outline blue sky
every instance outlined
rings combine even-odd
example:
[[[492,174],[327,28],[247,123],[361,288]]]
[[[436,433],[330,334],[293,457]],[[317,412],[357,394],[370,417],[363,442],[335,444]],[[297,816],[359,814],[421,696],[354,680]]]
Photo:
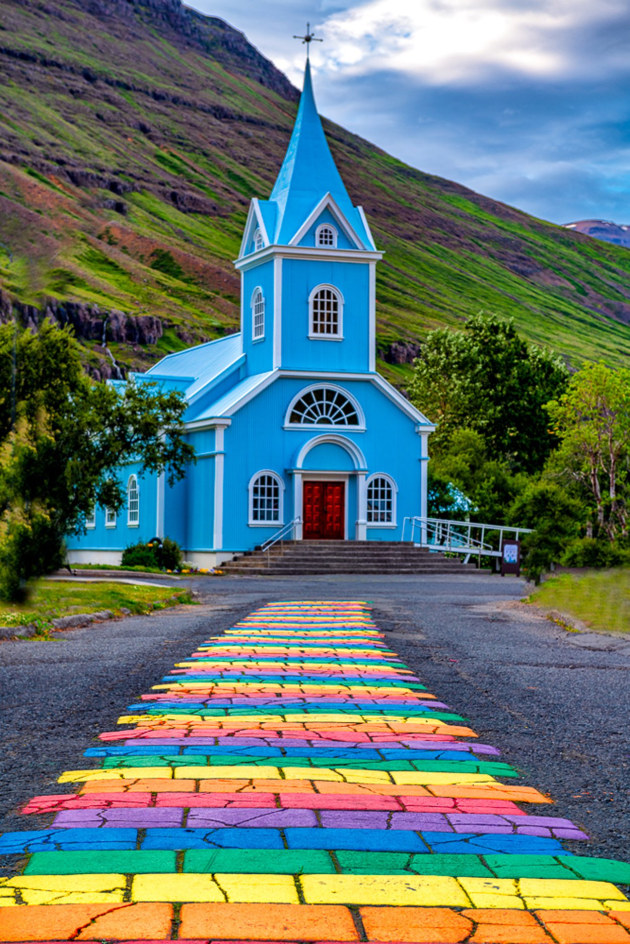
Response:
[[[185,0],[190,7],[230,22],[300,87],[305,48],[291,36],[304,31],[307,19],[325,43],[312,45],[315,91],[321,113],[421,170],[457,181],[486,195],[557,223],[594,217],[630,224],[630,3],[626,0],[309,0]]]

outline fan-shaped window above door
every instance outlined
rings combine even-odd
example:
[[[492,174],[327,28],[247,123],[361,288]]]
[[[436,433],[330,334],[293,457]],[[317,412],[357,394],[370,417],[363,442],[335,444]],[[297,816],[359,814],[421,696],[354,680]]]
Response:
[[[363,427],[364,423],[359,406],[349,395],[339,388],[331,386],[314,386],[298,395],[291,404],[287,412],[285,425],[292,426],[308,426]]]

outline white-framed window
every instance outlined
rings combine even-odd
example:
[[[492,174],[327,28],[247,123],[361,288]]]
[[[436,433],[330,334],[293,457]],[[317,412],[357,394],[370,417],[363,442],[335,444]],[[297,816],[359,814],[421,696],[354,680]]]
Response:
[[[377,473],[370,478],[367,483],[367,525],[395,525],[396,515],[395,501],[396,489],[393,480],[385,474]]]
[[[342,339],[343,296],[339,290],[331,285],[318,285],[311,293],[309,299],[309,337],[320,339]]]
[[[139,507],[139,488],[136,475],[130,475],[127,486],[127,523],[128,527],[138,527],[140,522]]]
[[[115,528],[117,523],[117,515],[115,510],[109,507],[105,507],[105,528]]]
[[[262,249],[264,245],[263,237],[260,228],[257,228],[254,233],[253,239],[254,247],[254,251],[258,251]]]
[[[316,229],[315,243],[317,247],[330,248],[336,248],[338,235],[335,227],[330,224],[326,223],[321,225]]]
[[[357,403],[343,389],[330,385],[318,385],[301,392],[290,404],[285,420],[285,425],[290,426],[318,425],[350,427],[364,427],[364,421]]]
[[[85,529],[94,529],[96,526],[96,510],[94,506],[90,513],[86,515],[85,522]]]
[[[254,288],[251,301],[252,323],[252,336],[253,340],[257,340],[263,338],[265,333],[265,301],[261,287]]]
[[[284,484],[278,475],[270,470],[262,470],[253,476],[249,484],[249,525],[281,525],[283,521],[283,500]]]

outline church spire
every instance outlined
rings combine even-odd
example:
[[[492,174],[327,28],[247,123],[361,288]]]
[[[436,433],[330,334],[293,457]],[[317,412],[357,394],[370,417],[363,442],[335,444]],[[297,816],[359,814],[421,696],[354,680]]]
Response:
[[[281,244],[289,243],[311,212],[327,194],[331,196],[366,248],[373,248],[371,239],[364,224],[362,216],[353,205],[331,154],[316,107],[312,84],[310,62],[307,57],[303,90],[291,139],[269,201],[276,204],[276,225],[274,242]]]

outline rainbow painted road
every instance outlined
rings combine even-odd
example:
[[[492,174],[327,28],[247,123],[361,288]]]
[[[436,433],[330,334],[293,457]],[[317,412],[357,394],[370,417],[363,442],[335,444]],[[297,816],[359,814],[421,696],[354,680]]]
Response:
[[[398,942],[402,944],[630,944],[630,902],[616,884],[630,883],[630,865],[573,852],[588,837],[570,821],[551,814],[548,799],[532,787],[519,785],[517,771],[500,760],[497,749],[478,742],[468,723],[435,697],[390,649],[361,601],[267,604],[222,635],[210,639],[120,717],[124,729],[103,734],[86,755],[98,767],[64,772],[59,783],[76,785],[76,792],[34,797],[23,813],[50,815],[50,826],[0,836],[0,854],[26,856],[22,875],[0,880],[0,941],[191,942]]]

